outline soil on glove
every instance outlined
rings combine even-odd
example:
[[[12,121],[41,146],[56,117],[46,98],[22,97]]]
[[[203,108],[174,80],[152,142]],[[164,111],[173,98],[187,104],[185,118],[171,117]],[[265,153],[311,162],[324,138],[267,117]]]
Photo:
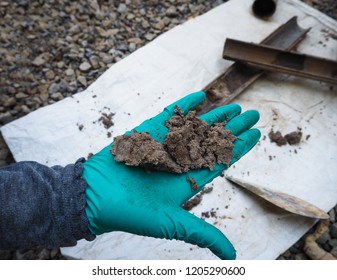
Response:
[[[149,134],[144,132],[140,133],[135,131],[128,135],[119,136],[114,139],[114,143],[111,149],[111,153],[115,156],[115,160],[131,166],[140,166],[150,170],[168,171],[174,173],[185,173],[192,169],[206,168],[213,170],[215,163],[224,164],[229,164],[232,158],[233,143],[236,138],[230,131],[224,128],[225,122],[217,123],[210,126],[204,121],[197,117],[195,112],[191,111],[185,116],[180,109],[176,106],[175,113],[165,124],[169,130],[163,143],[158,142],[149,136]]]

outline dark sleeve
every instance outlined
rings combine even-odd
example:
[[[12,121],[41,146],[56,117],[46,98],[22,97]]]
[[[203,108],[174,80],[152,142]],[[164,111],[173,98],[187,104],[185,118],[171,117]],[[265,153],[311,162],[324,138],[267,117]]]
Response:
[[[93,240],[96,237],[90,233],[88,227],[88,220],[84,209],[86,204],[85,191],[87,185],[85,181],[81,176],[83,169],[82,164],[85,159],[80,159],[74,164],[70,164],[64,167],[59,166],[49,167],[43,165],[36,162],[21,162],[0,168],[0,249],[17,249],[30,248],[40,245],[46,248],[72,246],[76,245],[77,241],[81,239]]]

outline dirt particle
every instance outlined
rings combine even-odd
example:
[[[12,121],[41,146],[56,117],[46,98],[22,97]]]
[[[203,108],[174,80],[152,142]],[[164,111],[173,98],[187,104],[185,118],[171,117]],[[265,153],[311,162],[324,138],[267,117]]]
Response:
[[[108,113],[110,114],[104,113],[102,113],[101,117],[97,120],[99,121],[103,124],[106,129],[108,129],[115,124],[113,122],[112,119],[114,115],[114,113]]]
[[[194,178],[186,177],[186,180],[190,182],[191,186],[191,190],[193,191],[198,190],[199,187]]]
[[[201,218],[203,219],[212,217],[213,218],[217,218],[216,211],[212,210],[208,211],[206,211],[201,213]]]
[[[84,127],[84,125],[82,124],[77,124],[79,130],[82,131]]]
[[[189,211],[195,207],[195,206],[199,205],[202,200],[202,196],[199,194],[190,199],[185,203],[182,206],[182,208],[188,211]]]
[[[201,192],[190,199],[182,205],[182,208],[188,211],[189,211],[201,203],[202,199],[204,194],[210,193],[213,189],[213,187],[204,187]]]
[[[288,143],[290,145],[294,145],[300,143],[302,136],[302,132],[300,131],[295,131],[285,135],[284,137]]]
[[[287,144],[287,140],[283,137],[280,131],[275,132],[272,130],[271,130],[268,135],[270,139],[270,141],[276,143],[278,146],[282,146]]]

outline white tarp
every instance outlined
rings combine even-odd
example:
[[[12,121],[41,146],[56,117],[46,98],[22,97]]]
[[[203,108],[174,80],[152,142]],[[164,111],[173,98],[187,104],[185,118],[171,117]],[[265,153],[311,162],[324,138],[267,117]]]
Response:
[[[337,60],[336,22],[299,1],[279,0],[276,14],[267,21],[259,20],[252,15],[251,8],[252,1],[242,0],[232,0],[203,15],[178,26],[114,65],[85,91],[34,112],[1,128],[4,137],[17,161],[34,160],[49,165],[70,163],[81,157],[98,151],[113,140],[107,137],[107,131],[98,120],[103,112],[115,112],[112,136],[120,135],[161,111],[165,106],[187,94],[201,89],[226,69],[232,63],[222,59],[222,51],[226,37],[257,43],[296,14],[300,27],[313,27],[298,48],[298,51]],[[270,74],[258,80],[235,101],[245,109],[257,109],[262,116],[257,126],[261,130],[263,137],[257,147],[226,172],[231,175],[297,196],[327,211],[337,203],[337,135],[337,93],[336,86],[277,74]],[[238,259],[274,259],[293,244],[316,222],[312,219],[296,216],[274,207],[230,184],[220,177],[212,182],[214,189],[211,193],[204,195],[202,203],[192,210],[199,217],[203,211],[215,210],[217,217],[205,219],[223,231],[236,248]],[[72,258],[93,259],[217,259],[210,251],[178,241],[161,240],[118,232],[113,232],[99,237],[93,242],[80,241],[76,247],[62,248],[62,253]],[[301,127],[303,134],[302,142],[297,146],[288,146],[279,147],[269,141],[268,134],[272,127],[286,134]]]

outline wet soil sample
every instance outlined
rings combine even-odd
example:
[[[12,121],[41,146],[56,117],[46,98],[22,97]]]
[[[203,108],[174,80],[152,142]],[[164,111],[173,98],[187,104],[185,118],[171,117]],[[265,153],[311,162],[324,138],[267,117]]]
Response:
[[[190,111],[185,117],[181,110],[176,107],[174,116],[167,121],[166,125],[169,129],[163,144],[151,138],[146,132],[139,133],[135,131],[128,135],[119,136],[114,139],[114,143],[111,149],[111,153],[115,156],[115,160],[131,166],[141,166],[148,170],[153,170],[166,171],[174,173],[185,173],[192,169],[197,169],[206,168],[213,170],[215,163],[225,164],[229,164],[232,158],[233,141],[237,138],[229,131],[224,128],[225,122],[217,123],[211,126],[196,116],[196,112]]]
[[[278,146],[282,146],[287,144],[287,140],[283,137],[280,131],[275,132],[272,130],[271,130],[268,135],[270,139],[270,141],[276,143]]]
[[[294,145],[300,143],[302,137],[302,133],[300,130],[289,133],[284,136],[282,135],[280,131],[275,132],[272,130],[271,130],[268,135],[269,137],[271,142],[275,142],[278,146],[282,146],[287,144],[288,143],[290,145]]]
[[[292,145],[300,143],[302,136],[302,132],[300,131],[295,131],[285,135],[284,138],[287,140],[288,144]]]

